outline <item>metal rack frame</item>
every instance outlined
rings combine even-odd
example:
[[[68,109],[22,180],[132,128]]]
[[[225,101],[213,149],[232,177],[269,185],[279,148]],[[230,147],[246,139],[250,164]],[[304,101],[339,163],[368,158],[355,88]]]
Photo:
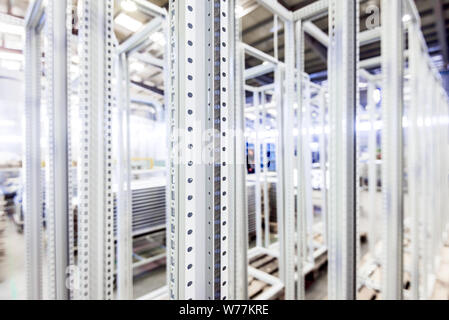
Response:
[[[215,0],[205,4],[199,0],[170,1],[169,14],[170,20],[169,53],[170,90],[169,94],[170,144],[169,188],[168,249],[168,282],[170,299],[234,299],[231,274],[234,269],[234,235],[230,232],[233,224],[235,182],[233,170],[235,143],[233,131],[235,127],[233,96],[234,88],[231,82],[234,72],[235,31],[233,23],[234,1]]]
[[[26,54],[25,61],[25,88],[26,92],[25,115],[25,162],[24,166],[25,172],[24,176],[25,190],[24,206],[25,216],[26,265],[27,295],[28,299],[43,299],[42,270],[43,234],[41,178],[41,163],[40,140],[41,133],[40,122],[40,110],[41,112],[40,97],[41,58],[40,49],[40,36],[44,15],[42,1],[34,1],[28,10],[25,22],[26,35],[25,50]]]
[[[168,35],[167,26],[167,12],[164,10],[157,10],[151,6],[145,6],[154,17],[142,30],[136,33],[117,48],[117,86],[118,126],[119,133],[118,138],[118,145],[116,174],[118,186],[117,197],[117,298],[123,300],[128,300],[133,298],[133,269],[132,256],[133,252],[132,243],[132,210],[131,185],[130,134],[130,92],[129,69],[129,56],[133,54],[138,48],[146,43],[149,36],[156,31],[162,28],[165,34]],[[165,61],[162,61],[162,65],[158,64],[166,71]],[[168,79],[164,79],[167,86]],[[151,64],[156,63],[151,60]],[[152,258],[147,261],[153,261]]]
[[[205,4],[200,0],[170,0],[168,14],[139,0],[135,0],[139,7],[157,16],[142,31],[114,50],[113,0],[81,1],[79,39],[81,70],[79,89],[82,122],[79,173],[78,258],[70,292],[65,286],[67,269],[75,264],[73,253],[73,217],[70,188],[70,103],[67,98],[71,90],[67,80],[73,8],[70,0],[50,0],[45,11],[40,0],[31,4],[26,20],[26,128],[25,195],[28,298],[42,299],[42,217],[40,143],[40,62],[39,34],[46,23],[50,50],[47,54],[50,147],[47,157],[47,195],[50,299],[113,299],[114,249],[112,183],[112,126],[114,55],[118,54],[118,100],[120,127],[118,179],[118,299],[132,298],[131,221],[129,131],[129,104],[128,57],[154,29],[163,24],[168,40],[166,61],[151,61],[166,66],[166,103],[169,127],[169,160],[167,198],[167,286],[145,297],[150,298],[167,289],[170,299],[247,299],[247,274],[259,277],[274,287],[262,297],[269,298],[284,288],[286,300],[305,299],[304,271],[307,248],[307,222],[311,220],[307,192],[310,185],[305,176],[308,160],[294,154],[295,147],[308,154],[307,137],[300,134],[308,127],[301,109],[308,106],[308,81],[303,86],[304,54],[304,32],[309,33],[329,48],[329,142],[321,145],[321,151],[329,154],[330,189],[324,189],[329,267],[329,299],[355,299],[357,290],[356,272],[357,256],[357,149],[355,132],[359,74],[369,79],[369,93],[379,84],[383,89],[383,142],[384,248],[382,293],[385,299],[402,299],[404,219],[403,214],[403,111],[408,110],[408,189],[412,220],[412,298],[428,298],[435,276],[438,250],[447,239],[448,153],[447,121],[449,100],[427,54],[416,8],[410,0],[383,1],[382,28],[360,33],[358,23],[359,1],[320,0],[292,13],[276,2],[267,0],[257,1],[284,22],[286,57],[284,63],[241,42],[240,20],[234,17],[234,1],[214,0]],[[275,72],[275,92],[280,132],[278,139],[278,205],[280,280],[247,267],[246,167],[244,135],[244,80],[268,71]],[[383,45],[381,58],[358,63],[358,46],[380,37]],[[409,107],[404,106],[403,89],[404,63],[408,57],[413,98]],[[268,64],[244,70],[244,53],[255,56]],[[382,81],[358,68],[377,63],[382,65]],[[329,14],[329,36],[313,25],[313,20]],[[370,204],[373,187],[373,135],[370,139]],[[298,208],[295,212],[293,173],[298,168]],[[421,76],[432,84],[433,91],[426,90],[417,83]],[[293,134],[295,127],[294,102],[300,106],[297,115],[298,141]],[[402,51],[405,30],[409,32],[409,51]],[[429,220],[423,213],[427,205],[435,213]],[[319,100],[326,106],[325,90],[320,89]],[[410,14],[411,20],[404,26],[402,19],[404,13]],[[321,115],[325,143],[325,109]],[[369,100],[372,125],[374,108]],[[325,158],[320,167],[327,172]],[[55,150],[69,150],[64,156]]]
[[[80,66],[81,70],[79,90],[80,96],[80,112],[82,120],[81,129],[81,144],[79,168],[78,247],[79,288],[74,295],[80,299],[113,299],[114,249],[113,222],[112,171],[112,109],[114,101],[112,80],[114,52],[113,47],[113,0],[90,1],[84,0],[77,4],[81,7],[79,21]]]

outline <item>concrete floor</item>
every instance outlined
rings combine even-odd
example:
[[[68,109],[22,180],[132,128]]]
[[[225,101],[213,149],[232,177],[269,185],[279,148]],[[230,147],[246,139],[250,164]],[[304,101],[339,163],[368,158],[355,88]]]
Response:
[[[24,235],[17,233],[16,229],[12,221],[8,220],[4,236],[5,238],[6,256],[1,270],[2,274],[0,277],[0,300],[5,299],[26,299],[25,264],[25,254]],[[141,269],[135,270],[134,283],[134,298],[138,298],[166,284],[165,263],[157,263],[150,267],[151,271]],[[321,272],[320,277],[308,286],[306,293],[306,298],[310,300],[321,300],[327,298],[327,270]],[[359,225],[361,232],[368,230],[369,224],[366,210],[361,210],[361,221]],[[379,192],[378,197],[377,205],[379,216],[381,211],[381,196]],[[361,202],[367,204],[367,195],[365,191],[361,195]],[[44,298],[46,295],[46,274],[44,265]],[[367,245],[361,245],[362,256],[366,251]]]
[[[26,297],[25,262],[25,250],[24,235],[18,233],[14,224],[8,219],[6,220],[5,239],[5,256],[0,270],[2,274],[0,277],[0,300],[10,300],[25,299]]]

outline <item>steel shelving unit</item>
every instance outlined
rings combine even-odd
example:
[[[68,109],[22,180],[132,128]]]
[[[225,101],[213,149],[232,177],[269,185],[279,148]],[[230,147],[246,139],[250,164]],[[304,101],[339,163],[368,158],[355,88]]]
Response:
[[[360,199],[359,142],[356,127],[360,111],[359,78],[367,80],[367,111],[371,128],[368,140],[369,210],[372,263],[382,268],[383,281],[378,288],[385,299],[404,299],[403,276],[405,268],[411,272],[411,298],[428,299],[434,281],[439,249],[447,239],[448,215],[448,97],[428,55],[420,28],[420,19],[412,0],[382,1],[382,26],[372,30],[359,32],[359,0],[319,0],[294,12],[286,9],[276,1],[258,0],[258,4],[273,13],[275,30],[280,23],[284,26],[285,60],[280,62],[277,49],[272,56],[244,43],[241,34],[242,19],[235,16],[235,0],[171,0],[167,11],[142,0],[135,0],[138,8],[153,17],[141,30],[119,45],[113,31],[114,0],[79,0],[77,6],[70,0],[37,0],[30,5],[26,21],[26,86],[25,221],[28,298],[43,299],[43,237],[47,238],[48,299],[133,299],[131,154],[130,147],[130,97],[129,58],[133,56],[163,69],[165,82],[165,107],[169,151],[166,192],[166,247],[167,285],[143,297],[149,300],[166,294],[169,299],[193,299],[228,300],[248,298],[248,275],[260,279],[272,286],[262,297],[271,299],[284,289],[286,300],[305,300],[305,273],[315,261],[315,253],[311,173],[312,104],[318,106],[320,167],[322,178],[321,196],[323,249],[328,255],[328,299],[355,300],[359,287],[370,283],[358,268]],[[252,92],[255,120],[256,179],[255,183],[256,249],[248,250],[248,203],[245,130],[247,106],[245,92]],[[328,48],[328,83],[320,85],[313,83],[305,72],[304,41],[306,33]],[[268,193],[266,142],[262,135],[267,117],[267,96],[271,96],[276,114],[275,150],[276,154],[276,203],[270,203]],[[373,96],[376,89],[382,89],[382,166],[383,222],[376,222],[375,200],[377,189],[376,155],[378,111]],[[167,44],[163,60],[137,52],[146,42],[150,34],[159,30],[166,34]],[[80,151],[77,159],[73,159],[70,140],[75,133],[70,125],[73,105],[69,97],[75,94],[80,96]],[[248,259],[260,253],[271,255],[279,260],[279,278],[248,266]],[[49,133],[46,157],[45,212],[46,230],[43,232],[40,139],[44,129]],[[359,46],[379,39],[382,44],[382,56],[370,61],[359,61]],[[409,209],[412,265],[404,267],[405,200]],[[40,127],[41,76],[45,77],[48,129]],[[74,43],[80,58],[80,72],[76,86],[70,79],[70,62]],[[278,243],[270,242],[269,208],[276,205],[278,229]],[[267,86],[252,87],[245,84],[248,79],[274,72],[274,83]],[[77,161],[78,214],[76,220],[72,195],[75,177],[70,169]],[[314,25],[315,18],[329,16],[329,35]],[[112,139],[112,109],[118,109],[118,139]],[[265,63],[245,70],[245,54],[255,57]],[[404,82],[407,68],[411,96],[409,104],[405,103]],[[378,62],[382,73],[376,76],[363,69]],[[113,178],[117,183],[116,229],[114,223]],[[46,36],[45,66],[42,70],[40,42]],[[374,252],[378,242],[382,243],[382,260]],[[262,230],[262,194],[264,200],[265,234]],[[73,34],[75,22],[79,22],[77,39]],[[118,154],[114,172],[113,145]],[[376,224],[381,225],[382,237],[377,237]],[[114,293],[114,273],[117,277],[117,289]],[[275,32],[272,40],[277,44],[279,35]],[[261,175],[261,144],[264,171]],[[404,53],[406,35],[409,49]],[[431,85],[420,85],[423,78]]]

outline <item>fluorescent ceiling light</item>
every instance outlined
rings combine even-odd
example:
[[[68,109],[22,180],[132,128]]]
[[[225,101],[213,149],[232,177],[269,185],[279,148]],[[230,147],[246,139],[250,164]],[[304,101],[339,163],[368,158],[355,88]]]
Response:
[[[163,47],[166,45],[166,40],[164,34],[160,32],[155,32],[150,35],[150,40],[154,42]]]
[[[126,11],[129,12],[135,12],[137,10],[137,6],[135,2],[130,0],[122,0],[121,3],[121,8]]]
[[[134,32],[138,31],[143,25],[141,22],[123,13],[121,13],[115,18],[115,23],[126,29],[131,31]]]
[[[0,22],[0,33],[13,34],[24,36],[24,28],[20,26],[9,24],[2,22]]]

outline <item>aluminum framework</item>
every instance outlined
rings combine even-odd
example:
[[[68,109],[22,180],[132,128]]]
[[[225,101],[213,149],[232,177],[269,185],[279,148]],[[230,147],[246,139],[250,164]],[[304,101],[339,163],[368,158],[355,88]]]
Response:
[[[70,45],[67,34],[68,17],[67,7],[72,7],[66,0],[58,1],[52,0],[47,2],[46,11],[46,22],[47,38],[46,63],[47,97],[48,140],[46,168],[47,175],[46,184],[46,218],[48,263],[49,299],[65,300],[69,298],[69,293],[66,278],[69,265],[69,219],[73,218],[69,215],[69,162],[68,101],[68,72],[67,52]]]
[[[42,277],[43,230],[42,211],[41,167],[40,135],[40,79],[41,71],[40,38],[41,22],[43,15],[42,1],[34,1],[28,10],[25,22],[26,33],[25,52],[25,64],[26,68],[25,79],[25,90],[26,94],[25,107],[25,182],[24,204],[25,220],[26,264],[27,297],[34,300],[43,298]]]
[[[129,56],[141,55],[133,52],[146,43],[149,36],[153,33],[162,28],[164,33],[167,34],[166,25],[167,21],[166,16],[166,11],[162,9],[152,11],[156,16],[141,30],[128,39],[117,48],[117,69],[116,67],[118,84],[117,92],[118,108],[118,128],[119,132],[117,144],[118,144],[117,157],[118,161],[116,170],[117,184],[118,185],[117,196],[117,298],[123,300],[128,300],[133,298],[133,271],[132,256],[133,250],[132,239],[132,210],[131,187],[131,155],[130,144],[131,140],[130,133],[130,103]],[[164,69],[165,62],[161,61],[158,65]],[[165,76],[165,84],[169,81]],[[168,73],[164,70],[164,76]]]
[[[403,103],[403,72],[404,64],[403,51],[404,33],[402,21],[403,9],[402,1],[394,1],[382,0],[382,63],[383,85],[383,96],[382,105],[384,126],[382,132],[383,168],[382,166],[383,214],[385,221],[385,230],[383,243],[385,256],[383,264],[384,271],[383,284],[384,299],[402,299],[403,263],[403,209],[402,205],[403,169],[402,159],[403,149],[402,144],[403,140],[402,133]]]
[[[357,38],[358,32],[358,1],[340,1],[332,0],[329,4],[329,98],[329,119],[330,124],[329,145],[330,179],[329,202],[329,282],[328,294],[330,299],[355,299],[356,295],[356,223],[355,164],[356,160],[355,129],[358,83],[358,53],[359,47]]]
[[[241,19],[234,19],[235,31],[235,71],[234,75],[235,89],[235,96],[234,100],[235,106],[235,194],[234,222],[233,226],[234,232],[234,242],[233,246],[234,252],[234,261],[233,270],[234,276],[233,280],[234,298],[240,300],[248,299],[248,272],[247,268],[248,234],[247,203],[246,176],[246,148],[244,131],[245,125],[244,107],[245,103],[243,84],[245,64],[243,44],[240,41],[242,37],[241,32]]]
[[[90,1],[84,0],[79,2],[81,16],[79,29],[80,45],[80,63],[81,71],[79,92],[80,96],[80,110],[82,121],[80,160],[78,227],[78,264],[80,280],[76,296],[80,299],[112,299],[113,293],[114,253],[113,220],[112,175],[112,134],[111,130],[112,120],[113,94],[112,82],[113,68],[113,0]]]
[[[139,7],[155,17],[146,27],[114,50],[113,0],[81,1],[79,39],[81,70],[79,89],[81,117],[81,150],[79,160],[79,195],[77,280],[66,287],[67,270],[75,265],[71,167],[70,132],[71,105],[68,98],[72,92],[69,75],[73,5],[71,0],[49,0],[45,12],[41,1],[33,1],[26,19],[26,118],[25,201],[28,298],[43,299],[42,276],[43,236],[40,146],[40,90],[41,62],[40,35],[45,25],[47,40],[45,76],[48,84],[49,145],[46,164],[47,179],[46,196],[50,299],[113,299],[114,251],[112,181],[112,123],[114,62],[117,62],[119,126],[118,155],[118,218],[117,251],[118,299],[131,299],[132,293],[129,103],[128,57],[147,41],[148,34],[162,27],[167,34],[166,102],[169,131],[169,157],[167,203],[167,286],[147,296],[152,298],[167,290],[170,299],[247,299],[247,274],[269,283],[273,287],[260,297],[269,298],[283,289],[288,300],[305,298],[304,274],[315,258],[313,238],[310,172],[311,89],[316,90],[320,107],[320,165],[323,176],[323,209],[329,260],[329,299],[356,299],[357,228],[357,162],[356,111],[358,107],[359,45],[382,37],[382,58],[364,64],[382,63],[382,82],[362,69],[360,74],[368,80],[368,108],[371,125],[369,179],[370,206],[374,207],[376,135],[376,107],[372,97],[377,85],[383,88],[383,174],[384,258],[381,264],[384,276],[381,290],[385,299],[402,299],[403,258],[404,220],[402,196],[407,192],[411,217],[412,299],[429,298],[434,283],[439,250],[447,238],[448,206],[448,98],[429,57],[414,4],[407,0],[382,2],[382,29],[359,33],[359,0],[318,1],[295,12],[289,12],[275,1],[257,0],[284,22],[286,58],[284,63],[241,42],[240,21],[234,17],[234,1],[170,0],[168,13],[143,1],[135,0]],[[260,176],[260,117],[266,118],[266,91],[274,92],[279,134],[276,142],[279,243],[275,246],[269,242],[266,143],[263,148],[265,228],[265,249],[262,244],[261,193],[258,187],[258,241],[255,253],[271,254],[279,259],[280,279],[247,267],[248,243],[245,142],[245,79],[273,71],[275,75],[275,84],[254,90],[256,116],[256,171]],[[329,107],[325,89],[312,84],[304,73],[304,32],[313,35],[329,49]],[[310,20],[329,14],[329,35],[323,34]],[[244,71],[245,52],[269,63]],[[404,100],[404,62],[407,57],[409,64],[410,105]],[[403,150],[407,152],[407,189],[403,189]],[[295,211],[294,169],[297,168],[298,194]],[[330,188],[326,187],[327,151],[329,155]],[[164,68],[165,60],[149,59],[149,63]],[[326,112],[329,108],[329,142],[326,138]],[[406,30],[409,36],[408,52],[403,50]],[[403,25],[403,13],[411,14],[412,20]],[[431,89],[419,85],[421,77],[428,81]],[[375,215],[370,213],[371,224],[375,224]],[[404,144],[403,127],[408,138]]]
[[[169,243],[169,261],[167,265],[169,277],[169,299],[233,299],[230,270],[233,270],[233,237],[229,226],[233,224],[234,200],[234,187],[233,160],[235,144],[234,135],[233,100],[234,88],[230,81],[234,72],[234,48],[235,32],[231,17],[234,12],[234,2],[222,0],[211,1],[205,5],[203,1],[195,0],[171,1],[169,5],[170,30],[169,41],[169,57],[170,83],[169,104],[170,138],[170,182]]]
[[[27,60],[26,64],[27,92],[26,110],[28,115],[26,123],[26,186],[25,195],[27,264],[28,298],[33,299],[43,299],[42,276],[42,262],[43,252],[42,241],[43,225],[41,208],[42,208],[40,148],[40,101],[41,53],[40,49],[41,31],[45,25],[45,36],[47,40],[45,71],[46,82],[48,87],[47,94],[48,142],[46,158],[46,180],[45,189],[48,271],[48,298],[64,300],[69,298],[69,289],[73,284],[73,278],[66,278],[71,272],[70,266],[74,263],[72,257],[73,240],[72,223],[73,215],[69,209],[70,188],[69,169],[70,150],[69,143],[69,115],[67,71],[69,67],[67,49],[70,45],[70,38],[68,34],[72,32],[71,25],[71,1],[49,1],[44,9],[43,1],[35,1],[30,5],[26,19],[27,39],[26,44]]]

